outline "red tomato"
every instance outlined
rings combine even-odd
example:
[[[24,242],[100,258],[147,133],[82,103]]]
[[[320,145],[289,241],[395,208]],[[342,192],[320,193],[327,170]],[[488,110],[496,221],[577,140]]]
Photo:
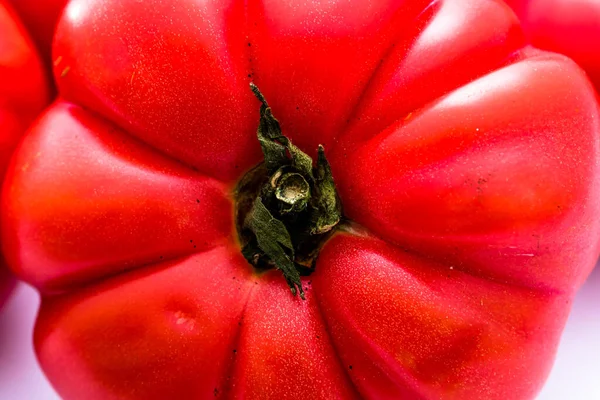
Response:
[[[7,0],[15,9],[30,32],[45,59],[50,59],[52,41],[57,21],[68,0]]]
[[[48,101],[48,93],[47,84],[41,68],[40,60],[27,34],[14,13],[4,2],[0,0],[0,181],[4,179],[10,157],[22,135],[27,127]],[[12,280],[0,262],[0,304],[11,286]]]
[[[11,292],[14,285],[14,280],[7,269],[2,265],[0,268],[0,307],[5,303],[6,299]]]
[[[539,391],[550,369],[573,297],[596,261],[600,234],[600,113],[593,89],[582,70],[566,57],[529,48],[515,16],[503,2],[484,0],[288,1],[178,0],[73,0],[63,14],[54,43],[55,71],[60,97],[30,131],[13,162],[2,199],[4,249],[14,271],[41,291],[43,298],[35,334],[36,351],[44,372],[64,399],[353,399],[531,399]],[[260,105],[248,87],[252,81],[262,90],[285,135],[312,157],[321,143],[329,160],[346,220],[322,248],[313,274],[300,278],[306,301],[291,293],[280,271],[254,268],[241,253],[239,183],[262,161],[257,135]],[[289,148],[278,155],[292,158]],[[284,138],[269,144],[283,147]]]
[[[574,60],[589,74],[597,89],[600,89],[600,1],[596,0],[506,0],[521,18],[524,29],[532,44],[540,48],[565,54]]]

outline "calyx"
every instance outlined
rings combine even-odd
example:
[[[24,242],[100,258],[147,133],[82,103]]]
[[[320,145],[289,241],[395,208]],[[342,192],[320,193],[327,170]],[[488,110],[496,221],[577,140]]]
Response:
[[[281,270],[293,294],[305,299],[300,276],[310,274],[314,269],[315,262],[321,247],[342,219],[342,207],[334,182],[330,166],[326,158],[323,146],[319,146],[317,162],[314,167],[312,158],[298,148],[284,135],[266,100],[257,87],[251,83],[251,89],[261,103],[259,124],[257,134],[265,160],[246,174],[236,187],[236,222],[243,255],[251,264],[260,269],[276,268]]]

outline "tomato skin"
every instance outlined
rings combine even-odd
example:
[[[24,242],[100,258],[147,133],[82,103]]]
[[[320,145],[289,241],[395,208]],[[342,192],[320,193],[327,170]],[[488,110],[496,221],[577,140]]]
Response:
[[[51,56],[51,50],[53,37],[57,22],[68,0],[7,0],[17,12],[20,18],[28,29],[44,59],[49,60]]]
[[[7,269],[6,269],[4,265],[0,268],[0,307],[2,306],[11,292],[14,286],[14,279]]]
[[[0,1],[0,177],[3,181],[10,158],[26,128],[41,111],[48,101],[48,90],[47,83],[42,71],[39,57],[28,36],[13,10],[4,1]],[[0,265],[0,305],[13,285],[13,280],[6,271],[4,265]]]
[[[600,44],[597,38],[600,37],[600,3],[595,0],[579,0],[575,1],[563,0],[507,0],[508,4],[513,8],[521,20],[525,31],[532,44],[539,48],[564,54],[576,61],[587,73],[593,82],[597,90],[600,90]]]
[[[232,0],[72,0],[59,23],[54,46],[54,71],[60,98],[34,123],[10,165],[1,201],[3,247],[12,270],[41,291],[42,301],[34,338],[39,364],[64,399],[240,399],[533,399],[548,375],[573,297],[598,258],[600,174],[600,109],[592,86],[581,69],[567,57],[530,48],[514,14],[503,2],[486,0],[396,1],[314,1],[298,4],[273,0],[243,2]],[[279,271],[256,272],[242,257],[234,228],[234,186],[261,158],[256,136],[259,105],[248,88],[251,80],[262,90],[286,134],[309,155],[323,142],[350,225],[335,234],[322,249],[313,275],[301,278],[307,300],[292,296]]]

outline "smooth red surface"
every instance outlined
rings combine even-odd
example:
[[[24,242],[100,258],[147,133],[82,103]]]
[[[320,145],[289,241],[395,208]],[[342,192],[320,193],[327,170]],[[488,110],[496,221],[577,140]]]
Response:
[[[3,181],[10,158],[26,128],[41,111],[48,101],[48,88],[41,67],[38,55],[31,42],[28,35],[14,12],[4,1],[0,0],[0,181]],[[13,285],[13,280],[5,269],[4,263],[0,256],[0,305]]]
[[[53,36],[59,18],[68,0],[5,0],[12,4],[12,5],[27,28],[37,45],[44,59],[50,59]]]
[[[253,1],[73,0],[67,8],[56,35],[54,66],[60,97],[31,130],[12,163],[2,202],[4,250],[15,272],[41,290],[43,298],[34,338],[39,361],[53,385],[64,399],[242,398],[247,399],[532,399],[540,389],[550,369],[573,296],[597,261],[600,217],[600,114],[593,88],[583,72],[568,58],[527,47],[515,16],[504,3],[486,0],[309,2]],[[234,184],[261,158],[255,135],[260,107],[248,88],[254,80],[269,101],[285,132],[305,151],[313,155],[319,142],[325,144],[347,217],[357,223],[349,231],[337,233],[323,248],[314,274],[303,279],[307,301],[292,296],[279,272],[256,273],[242,258],[232,221]]]
[[[600,0],[506,0],[520,17],[526,33],[532,44],[540,48],[565,54],[577,62],[588,74],[599,91],[600,87]]]

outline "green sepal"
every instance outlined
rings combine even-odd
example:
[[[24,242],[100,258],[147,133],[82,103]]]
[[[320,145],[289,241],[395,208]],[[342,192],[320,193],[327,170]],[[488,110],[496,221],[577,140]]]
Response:
[[[311,235],[323,234],[329,231],[340,222],[342,215],[342,209],[340,200],[338,196],[329,162],[326,158],[323,146],[319,146],[317,164],[315,174],[315,195],[311,197],[313,204],[314,211],[311,215],[309,227],[309,231]]]
[[[319,145],[317,162],[314,168],[312,158],[295,146],[282,132],[279,122],[274,116],[266,100],[255,85],[251,84],[251,89],[261,103],[260,118],[257,135],[264,157],[264,164],[248,172],[236,190],[237,203],[239,207],[236,211],[237,224],[244,257],[252,264],[260,269],[276,268],[281,270],[293,294],[299,293],[302,299],[305,298],[300,278],[301,274],[308,275],[313,271],[321,247],[333,233],[333,228],[342,220],[342,206],[336,190],[330,165],[325,156],[323,147]]]
[[[313,176],[312,173],[313,165],[312,158],[295,146],[292,143],[286,136],[282,135],[279,121],[273,116],[272,111],[263,95],[254,84],[251,83],[251,88],[256,97],[261,101],[260,118],[257,134],[265,160],[265,164],[269,172],[273,173],[282,166],[290,165],[298,170],[298,172],[312,180]],[[288,157],[288,151],[290,156]]]
[[[253,205],[252,209],[247,216],[245,223],[246,227],[253,232],[256,238],[258,247],[270,261],[272,261],[277,269],[281,270],[294,296],[298,291],[301,298],[304,299],[304,294],[299,274],[294,262],[294,250],[290,235],[283,222],[275,218],[264,205],[261,197],[257,197]],[[245,258],[251,257],[250,262],[255,263],[256,254],[251,254],[247,251],[243,251]]]

